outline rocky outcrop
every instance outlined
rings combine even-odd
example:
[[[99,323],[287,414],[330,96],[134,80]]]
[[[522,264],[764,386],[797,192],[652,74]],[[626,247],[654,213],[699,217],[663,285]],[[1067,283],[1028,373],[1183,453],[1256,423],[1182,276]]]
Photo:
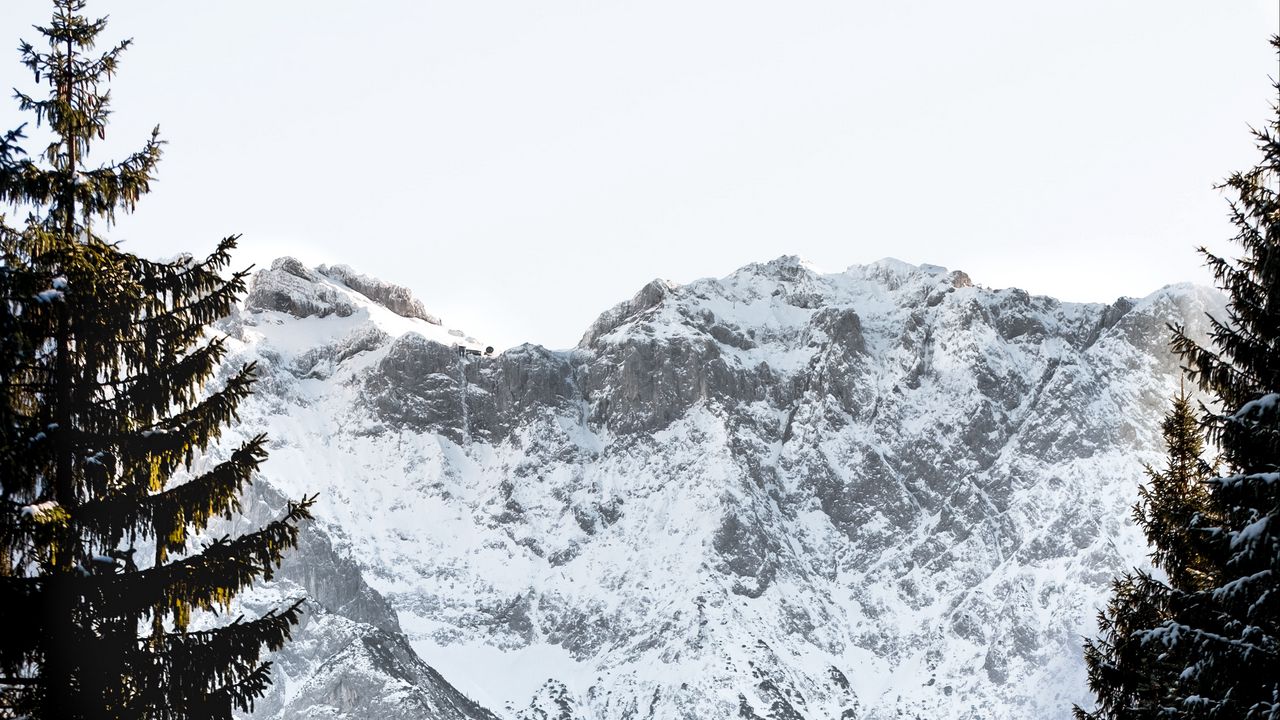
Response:
[[[395,720],[496,720],[495,716],[463,695],[415,654],[404,635],[392,606],[366,582],[356,561],[336,551],[327,532],[313,521],[301,525],[297,547],[289,552],[270,582],[257,584],[240,602],[254,616],[301,598],[305,600],[303,619],[284,648],[271,655],[273,682],[266,695],[257,702],[253,717],[275,720],[308,720],[316,717],[346,720],[374,717]],[[242,500],[244,514],[237,518],[237,526],[212,530],[236,532],[263,526],[282,514],[287,500],[261,478],[249,487]]]
[[[427,312],[420,300],[414,297],[411,291],[404,287],[359,274],[347,265],[322,265],[317,268],[317,272],[341,283],[403,317],[420,319],[435,325],[441,325],[441,319]]]
[[[276,716],[283,720],[321,718],[337,720],[376,718],[383,720],[497,720],[496,716],[456,690],[415,654],[403,634],[353,627],[336,620],[325,632],[337,638],[332,651],[323,653],[324,660],[295,690],[285,709]]]
[[[412,333],[398,338],[378,365],[378,371],[367,376],[365,401],[376,416],[396,426],[438,433],[460,442],[470,440],[499,441],[540,413],[575,406],[580,401],[569,356],[552,352],[539,346],[521,345],[494,357],[460,357],[457,351]]]
[[[270,269],[260,271],[253,276],[245,303],[246,310],[255,311],[269,310],[281,312],[299,318],[314,316],[324,317],[333,314],[343,317],[351,315],[356,308],[332,288],[320,282],[319,276],[295,258],[287,257],[275,260]]]
[[[516,714],[515,720],[589,720],[582,711],[577,701],[563,683],[553,680],[549,680],[541,686],[529,705]]]
[[[665,280],[655,279],[643,287],[631,300],[620,303],[601,315],[586,332],[579,343],[579,347],[590,347],[595,339],[610,332],[625,323],[642,317],[645,312],[658,305],[677,285]]]
[[[465,436],[467,423],[463,361],[453,349],[411,333],[396,339],[377,365],[377,372],[368,375],[366,398],[380,417],[394,424],[422,431],[434,431],[461,442]]]

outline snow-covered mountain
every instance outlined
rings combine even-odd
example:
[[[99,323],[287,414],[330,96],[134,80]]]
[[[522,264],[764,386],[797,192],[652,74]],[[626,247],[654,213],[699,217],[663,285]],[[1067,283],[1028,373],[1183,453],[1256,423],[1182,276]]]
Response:
[[[484,343],[433,318],[407,291],[339,267],[308,268],[288,258],[257,274],[244,308],[223,327],[237,342],[235,362],[258,361],[261,379],[236,432],[268,431],[273,443],[254,507],[278,507],[279,497],[320,493],[317,517],[298,556],[248,604],[304,592],[312,598],[307,624],[279,658],[276,684],[257,712],[261,717],[582,719],[665,718],[1067,718],[1071,702],[1087,702],[1080,646],[1115,572],[1143,562],[1144,546],[1128,518],[1144,463],[1160,458],[1159,420],[1179,379],[1166,345],[1170,321],[1197,327],[1222,305],[1214,291],[1182,284],[1109,305],[1079,304],[974,286],[964,273],[886,260],[828,275],[785,257],[681,286],[657,280],[599,317],[572,351],[522,345],[493,356],[460,353],[455,345],[480,350]]]

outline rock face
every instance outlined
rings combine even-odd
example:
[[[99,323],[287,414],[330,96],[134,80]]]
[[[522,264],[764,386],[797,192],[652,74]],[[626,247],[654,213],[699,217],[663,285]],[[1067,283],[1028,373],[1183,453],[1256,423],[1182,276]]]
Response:
[[[435,325],[442,325],[441,320],[427,312],[420,301],[406,288],[356,273],[353,269],[346,265],[324,266],[317,267],[318,272],[345,285],[403,317],[421,319]]]
[[[331,615],[370,629],[341,646],[319,642],[285,651],[320,690],[291,690],[266,714],[299,715],[323,706],[330,717],[455,717],[424,702],[370,686],[442,688],[423,660],[466,695],[506,718],[1068,718],[1072,702],[1087,702],[1080,646],[1114,574],[1142,561],[1145,550],[1128,517],[1144,463],[1160,457],[1159,420],[1177,383],[1177,362],[1166,350],[1169,321],[1202,328],[1204,312],[1221,313],[1221,299],[1210,290],[1174,285],[1141,299],[1091,306],[975,286],[966,274],[888,260],[825,276],[788,256],[681,287],[656,281],[600,317],[571,352],[524,345],[490,358],[459,355],[444,329],[402,314],[328,269],[307,275],[277,262],[228,331],[241,340],[238,359],[259,361],[263,388],[243,410],[245,433],[267,428],[275,444],[262,473],[289,494],[320,492],[319,523],[348,574],[358,570],[373,595],[339,584]],[[349,668],[378,667],[376,683],[342,679]]]
[[[516,714],[516,720],[586,720],[577,704],[564,684],[554,680],[548,680],[538,691],[527,707]]]
[[[420,319],[437,326],[443,325],[441,320],[426,311],[422,303],[406,288],[362,275],[345,265],[320,266],[313,271],[294,258],[286,257],[275,260],[270,268],[255,275],[246,300],[246,309],[282,312],[297,318],[335,314],[341,317],[350,316],[358,306],[330,284],[321,280],[331,280],[404,318]]]
[[[294,258],[287,257],[275,260],[270,269],[261,271],[254,276],[245,303],[246,310],[255,311],[276,311],[298,318],[313,316],[323,317],[333,314],[343,317],[351,315],[355,307],[329,286],[320,282],[319,275]]]

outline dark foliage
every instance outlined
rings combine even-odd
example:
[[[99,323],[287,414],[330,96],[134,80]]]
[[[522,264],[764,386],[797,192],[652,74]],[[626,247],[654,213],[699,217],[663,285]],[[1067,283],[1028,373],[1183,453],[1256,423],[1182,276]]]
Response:
[[[310,498],[289,505],[280,519],[254,533],[196,541],[215,518],[237,514],[240,494],[265,456],[265,436],[253,437],[208,470],[196,471],[252,387],[253,367],[243,367],[214,382],[226,350],[222,338],[210,337],[209,324],[227,314],[245,289],[245,272],[224,276],[236,238],[225,238],[208,258],[155,262],[126,253],[97,234],[148,191],[162,148],[157,132],[125,160],[89,167],[89,150],[106,132],[110,97],[101,87],[113,74],[127,41],[99,54],[91,51],[106,22],[83,17],[84,0],[55,0],[52,21],[38,29],[48,49],[21,44],[22,61],[48,96],[16,94],[19,106],[52,134],[51,143],[34,159],[23,150],[24,127],[0,136],[0,198],[29,213],[20,225],[0,215],[0,551],[0,717],[59,718],[230,718],[233,708],[248,710],[270,681],[263,651],[281,647],[302,611],[296,602],[255,620],[218,621],[209,611],[228,611],[237,592],[271,573],[297,538],[298,524],[309,516]],[[193,612],[209,615],[201,631],[190,630]]]

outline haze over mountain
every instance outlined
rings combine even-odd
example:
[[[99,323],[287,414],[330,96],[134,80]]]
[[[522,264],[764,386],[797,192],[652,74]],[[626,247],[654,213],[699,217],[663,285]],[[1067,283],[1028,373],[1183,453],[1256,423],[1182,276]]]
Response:
[[[1145,546],[1128,519],[1143,465],[1160,456],[1159,422],[1180,375],[1166,344],[1171,321],[1202,330],[1204,313],[1221,313],[1222,299],[1212,290],[1184,284],[1109,304],[1077,304],[975,285],[964,272],[887,260],[824,275],[791,256],[681,286],[657,280],[598,317],[571,351],[522,345],[493,356],[462,354],[454,345],[483,351],[485,339],[451,327],[405,291],[340,266],[311,269],[285,258],[257,275],[242,311],[221,326],[237,344],[231,363],[258,361],[261,379],[235,432],[269,432],[273,445],[252,505],[262,518],[286,496],[321,493],[302,548],[270,586],[255,591],[246,606],[301,592],[313,598],[306,624],[278,658],[276,682],[255,717],[588,719],[655,718],[1068,718],[1071,702],[1088,703],[1080,645],[1115,573],[1144,562]]]

